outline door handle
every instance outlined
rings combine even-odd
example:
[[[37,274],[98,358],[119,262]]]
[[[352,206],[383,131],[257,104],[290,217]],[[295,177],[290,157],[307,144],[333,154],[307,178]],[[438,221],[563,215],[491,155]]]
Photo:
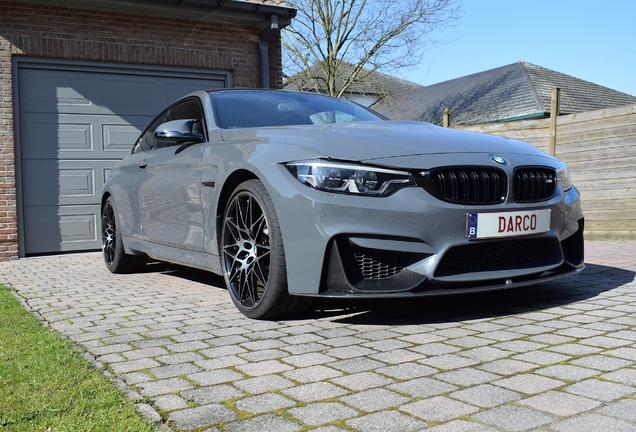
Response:
[[[148,165],[146,161],[141,161],[137,163],[138,167],[142,169],[145,169],[147,166]]]

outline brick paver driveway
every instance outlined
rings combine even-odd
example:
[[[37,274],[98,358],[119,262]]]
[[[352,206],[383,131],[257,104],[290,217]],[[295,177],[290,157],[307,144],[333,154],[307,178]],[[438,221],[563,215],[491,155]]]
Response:
[[[446,431],[636,431],[636,242],[587,242],[587,269],[579,276],[533,287],[501,292],[404,301],[369,302],[315,312],[297,319],[273,322],[248,320],[235,310],[219,276],[173,266],[151,265],[144,274],[112,275],[104,267],[99,253],[34,258],[0,263],[0,282],[12,286],[28,306],[58,331],[77,343],[138,399],[141,411],[176,430],[237,431]]]

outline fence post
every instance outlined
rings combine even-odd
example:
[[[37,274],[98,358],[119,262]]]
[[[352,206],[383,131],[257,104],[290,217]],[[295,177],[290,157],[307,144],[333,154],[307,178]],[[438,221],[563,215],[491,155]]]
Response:
[[[559,116],[560,94],[560,88],[556,87],[552,88],[551,99],[550,124],[549,151],[549,155],[556,156],[557,129],[557,117]]]
[[[448,128],[450,128],[450,112],[448,107],[446,107],[443,113],[443,127]]]

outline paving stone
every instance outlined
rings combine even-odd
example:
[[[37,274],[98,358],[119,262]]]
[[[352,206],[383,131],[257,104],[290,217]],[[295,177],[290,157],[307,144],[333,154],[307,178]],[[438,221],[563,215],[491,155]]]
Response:
[[[282,392],[292,398],[302,402],[312,402],[339,397],[349,393],[349,391],[344,389],[343,388],[327,382],[318,382],[284,389]]]
[[[400,410],[427,421],[432,422],[441,422],[464,416],[479,411],[477,407],[442,396],[436,396],[402,406]]]
[[[521,399],[523,396],[518,393],[499,387],[488,384],[484,384],[449,393],[449,396],[455,399],[458,399],[467,403],[484,408],[491,408],[502,404]]]
[[[442,354],[442,355],[421,359],[418,362],[442,370],[451,370],[471,366],[479,363],[478,361],[462,356],[454,354]]]
[[[307,353],[302,355],[289,356],[289,355],[282,359],[285,363],[288,363],[296,367],[305,367],[323,364],[328,363],[335,361],[334,357],[320,353]]]
[[[289,370],[283,373],[284,376],[295,381],[302,383],[309,383],[342,376],[343,373],[332,368],[320,365],[305,368]]]
[[[357,345],[353,345],[355,346],[350,346],[334,348],[327,350],[323,353],[331,357],[331,361],[335,361],[337,359],[342,359],[353,358],[357,357],[368,356],[377,352],[377,351],[364,347]]]
[[[542,426],[546,425],[556,419],[551,414],[543,413],[527,408],[508,405],[504,405],[490,410],[478,413],[472,416],[477,420],[488,424],[506,431],[516,431],[537,430]]]
[[[279,373],[285,371],[293,370],[294,368],[277,360],[270,360],[266,361],[241,365],[237,365],[236,368],[242,372],[248,375],[253,376],[258,376],[270,374]]]
[[[497,374],[502,375],[515,375],[521,372],[525,372],[537,368],[538,366],[534,364],[511,359],[502,359],[486,363],[481,364],[477,366],[480,369]]]
[[[140,403],[136,405],[137,411],[147,420],[152,423],[159,423],[162,419],[160,415],[150,404]]]
[[[193,389],[181,391],[181,395],[185,398],[194,402],[199,405],[205,405],[213,403],[221,403],[231,399],[235,399],[244,396],[243,392],[230,385],[224,384],[206,387],[200,387]]]
[[[115,363],[110,366],[115,374],[120,374],[149,369],[160,366],[160,363],[150,358],[145,358],[141,359]]]
[[[433,376],[434,378],[455,384],[465,386],[481,384],[501,378],[497,375],[489,372],[483,371],[473,368],[465,368],[447,372],[439,373]]]
[[[218,369],[209,371],[199,372],[187,375],[188,379],[193,381],[202,386],[206,386],[243,379],[244,377],[241,373],[228,369]]]
[[[563,380],[568,380],[575,381],[591,377],[600,373],[596,370],[570,365],[555,365],[537,369],[534,372],[538,374],[547,376]]]
[[[601,375],[601,378],[619,383],[636,387],[636,369],[623,369],[616,371]]]
[[[548,350],[572,356],[579,356],[592,354],[597,353],[603,351],[602,348],[572,343],[568,344],[564,344],[555,346],[547,347],[546,350]]]
[[[629,360],[636,362],[636,348],[624,347],[605,351],[605,354]]]
[[[340,398],[341,401],[361,411],[371,412],[386,409],[390,407],[396,407],[407,402],[410,399],[385,389],[376,388],[345,396]]]
[[[190,389],[194,387],[190,382],[182,378],[171,378],[167,379],[152,381],[148,381],[137,384],[141,388],[140,393],[145,396],[152,397],[175,392],[183,390]]]
[[[193,364],[187,363],[182,364],[173,365],[167,366],[162,366],[154,368],[148,370],[148,374],[149,373],[153,375],[159,379],[169,378],[195,373],[200,371],[201,369]]]
[[[454,385],[430,378],[424,377],[422,378],[414,379],[391,385],[388,388],[398,392],[416,397],[420,397],[424,398],[447,393],[456,390],[458,387]]]
[[[358,416],[358,412],[342,404],[334,402],[329,403],[314,403],[302,407],[292,408],[288,410],[289,414],[298,419],[304,424],[312,426],[320,425],[326,423],[330,423],[339,420],[347,419]]]
[[[385,366],[385,364],[381,362],[364,357],[357,357],[349,359],[335,362],[329,364],[330,367],[349,373],[354,373],[366,371],[376,369]]]
[[[630,386],[593,379],[578,382],[564,388],[565,391],[594,399],[609,402],[627,395],[635,394],[636,388]]]
[[[427,366],[415,363],[402,363],[397,365],[377,368],[374,371],[394,378],[403,380],[416,378],[432,374],[437,372],[437,370]]]
[[[573,431],[580,432],[597,432],[601,431],[622,432],[634,432],[634,424],[617,418],[592,413],[590,414],[585,414],[561,421],[551,425],[551,429],[561,432],[569,432]]]
[[[241,347],[246,349],[250,351],[258,351],[270,349],[277,349],[286,346],[285,343],[277,339],[267,339],[265,340],[260,340],[248,342],[241,344]]]
[[[195,362],[205,359],[202,355],[196,353],[190,352],[185,353],[173,354],[161,356],[154,358],[159,362],[170,365],[174,365],[178,364]]]
[[[368,348],[375,351],[390,351],[398,349],[414,347],[411,343],[395,339],[382,339],[366,343],[361,346]]]
[[[486,425],[472,421],[458,420],[454,420],[443,424],[426,429],[426,432],[499,432],[499,429],[495,429]]]
[[[545,347],[547,345],[534,342],[518,340],[509,341],[503,342],[493,345],[493,347],[501,349],[507,351],[518,353],[525,353],[539,350]]]
[[[569,363],[583,367],[598,369],[604,371],[610,371],[619,369],[627,366],[632,364],[633,362],[613,357],[602,355],[593,355],[573,360]]]
[[[332,347],[320,343],[314,342],[309,342],[311,343],[298,344],[281,347],[281,349],[293,355],[297,355],[312,352],[323,351]]]
[[[501,386],[511,390],[529,394],[536,394],[550,390],[564,385],[565,382],[545,377],[529,374],[520,374],[512,377],[494,381],[490,384]]]
[[[224,425],[224,430],[230,432],[265,431],[278,432],[293,432],[302,430],[302,426],[290,420],[275,414],[267,414],[250,418],[245,420],[241,420]]]
[[[189,408],[188,404],[185,400],[178,396],[173,394],[169,394],[154,398],[153,403],[159,410],[164,411],[173,411],[175,410]]]
[[[194,362],[195,365],[203,369],[208,370],[225,368],[244,364],[248,363],[247,360],[241,358],[236,356],[231,355],[207,360],[199,360]]]
[[[249,397],[241,399],[236,402],[236,408],[242,411],[254,414],[260,414],[285,408],[295,406],[295,402],[277,393],[268,393]]]
[[[404,349],[395,349],[397,350],[383,352],[375,354],[370,355],[369,357],[378,361],[390,364],[396,364],[415,361],[421,359],[425,357],[424,355],[410,350]]]
[[[422,421],[395,411],[384,411],[370,414],[357,418],[348,420],[344,423],[360,432],[371,432],[410,431],[421,430],[427,428],[427,423]]]
[[[266,375],[232,382],[233,385],[248,393],[257,394],[289,388],[295,385],[292,381],[283,377],[276,375]]]
[[[289,355],[288,353],[282,350],[276,349],[267,349],[263,350],[238,354],[239,357],[244,359],[250,362],[261,362],[265,360],[279,359],[285,357],[286,359]]]
[[[549,391],[520,401],[517,404],[530,407],[535,409],[541,411],[564,417],[572,416],[597,407],[601,404],[594,400],[557,391]]]
[[[419,346],[411,347],[410,350],[429,356],[438,356],[438,355],[454,353],[462,350],[461,348],[450,345],[443,343],[432,343],[428,344]]]
[[[597,336],[595,337],[591,337],[584,339],[580,340],[580,343],[597,347],[606,348],[615,348],[630,345],[634,343],[629,340],[621,339],[612,337],[602,336]]]
[[[606,406],[597,411],[598,413],[618,418],[635,423],[636,423],[636,400],[632,399],[625,399],[613,403]]]
[[[385,386],[394,382],[393,380],[373,372],[361,372],[354,374],[348,375],[331,379],[332,382],[349,389],[358,391],[381,386]]]
[[[560,354],[553,352],[539,350],[541,351],[532,351],[527,353],[519,354],[512,356],[512,359],[518,360],[530,363],[534,363],[538,365],[549,365],[563,362],[571,359],[571,356]]]
[[[215,404],[212,404],[203,406],[171,412],[168,416],[169,420],[179,429],[186,430],[190,430],[218,424],[224,422],[236,420],[239,416],[234,412],[223,405]]]

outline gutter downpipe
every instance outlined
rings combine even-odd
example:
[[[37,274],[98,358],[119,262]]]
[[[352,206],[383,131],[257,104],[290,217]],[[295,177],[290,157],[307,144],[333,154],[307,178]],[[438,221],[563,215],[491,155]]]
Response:
[[[268,27],[264,29],[259,38],[260,58],[260,87],[266,89],[270,89],[269,78],[269,42],[268,44],[269,37],[272,31],[279,28],[278,23],[278,15],[270,15],[270,23]]]

